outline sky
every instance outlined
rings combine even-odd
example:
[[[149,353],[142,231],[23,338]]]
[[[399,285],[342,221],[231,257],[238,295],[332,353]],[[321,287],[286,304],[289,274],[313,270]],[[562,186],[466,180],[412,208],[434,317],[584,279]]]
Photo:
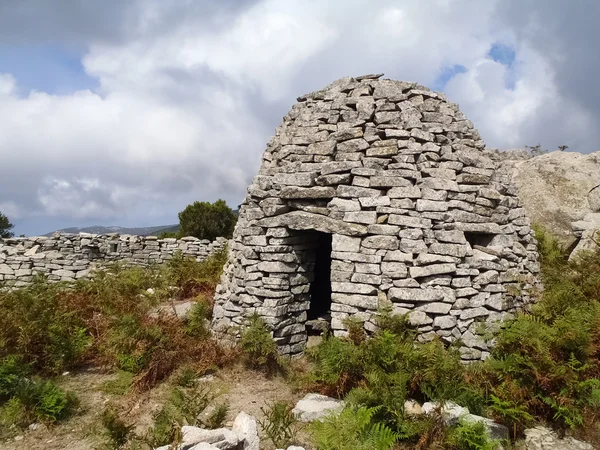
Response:
[[[0,0],[0,209],[15,225],[15,234],[38,235],[63,227],[97,225],[146,226],[178,223],[177,213],[194,201],[214,201],[222,197],[234,208],[243,201],[246,189],[258,169],[267,141],[298,96],[321,88],[338,78],[383,72],[387,78],[414,81],[445,93],[473,122],[489,147],[503,149],[540,144],[549,151],[568,144],[569,150],[587,153],[600,149],[600,60],[596,24],[600,16],[600,3],[596,0],[225,0],[101,0]]]

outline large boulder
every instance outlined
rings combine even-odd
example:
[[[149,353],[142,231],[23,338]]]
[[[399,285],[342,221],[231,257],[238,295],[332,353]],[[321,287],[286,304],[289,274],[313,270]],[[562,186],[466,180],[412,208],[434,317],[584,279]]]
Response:
[[[543,226],[558,238],[566,247],[574,249],[581,243],[580,249],[592,249],[596,247],[592,240],[593,234],[590,230],[596,231],[600,225],[600,165],[600,151],[587,154],[557,151],[532,157],[518,151],[510,151],[497,154],[495,159],[501,159],[501,166],[509,175],[518,191],[518,196],[532,222]]]

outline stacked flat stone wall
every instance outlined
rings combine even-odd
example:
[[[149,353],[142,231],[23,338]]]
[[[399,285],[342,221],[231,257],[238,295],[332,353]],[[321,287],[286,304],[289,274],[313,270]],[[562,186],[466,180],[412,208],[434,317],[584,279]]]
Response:
[[[311,302],[311,284],[315,278],[315,247],[319,245],[319,232],[331,235],[331,327],[335,335],[347,334],[346,318],[362,320],[367,331],[376,330],[378,313],[385,308],[404,315],[418,328],[420,340],[462,341],[461,353],[465,360],[484,359],[489,348],[480,331],[492,327],[531,301],[531,289],[536,286],[539,268],[536,244],[530,224],[508,175],[500,170],[471,122],[443,96],[417,84],[381,79],[379,75],[341,79],[324,89],[299,98],[267,146],[259,173],[248,190],[233,237],[229,260],[216,295],[212,328],[218,333],[235,337],[248,314],[259,313],[270,326],[282,353],[301,353],[307,342],[306,323]]]
[[[83,233],[77,234],[56,234],[51,237],[35,237],[0,239],[0,283],[11,286],[20,287],[29,284],[36,273],[43,273],[52,281],[72,281],[89,276],[92,269],[107,263],[118,262],[144,266],[163,262],[173,257],[176,251],[201,261],[210,255],[223,249],[227,243],[226,239],[218,238],[213,242],[192,237],[159,239],[153,236],[118,235],[119,234],[99,235]]]

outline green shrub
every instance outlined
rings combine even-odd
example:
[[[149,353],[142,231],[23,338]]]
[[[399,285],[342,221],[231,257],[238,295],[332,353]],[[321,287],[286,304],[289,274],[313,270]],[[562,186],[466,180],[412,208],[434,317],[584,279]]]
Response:
[[[0,437],[5,434],[8,434],[7,431],[15,428],[19,429],[27,427],[32,422],[31,418],[31,414],[26,408],[18,397],[12,397],[1,406],[0,407]]]
[[[153,448],[178,442],[178,435],[180,432],[181,425],[179,424],[172,407],[168,405],[162,407],[153,417],[153,425],[149,428],[144,437],[144,440]]]
[[[310,378],[311,383],[316,384],[320,391],[326,394],[331,395],[342,396],[358,384],[367,370],[364,365],[363,358],[363,353],[359,347],[349,341],[330,336],[326,336],[321,344],[308,350],[307,352],[315,362],[315,368]]]
[[[128,441],[133,432],[134,425],[127,425],[112,408],[108,408],[104,410],[102,417],[102,422],[108,442],[109,447],[113,449],[118,449],[124,446]]]
[[[10,398],[15,395],[30,371],[28,366],[23,363],[21,356],[10,355],[0,360],[0,400]]]
[[[277,447],[286,447],[294,442],[296,434],[296,428],[297,420],[293,412],[293,406],[284,401],[278,401],[260,408],[264,418],[257,420],[267,436],[273,443]]]
[[[176,416],[179,422],[190,425],[198,425],[200,420],[200,415],[215,398],[215,394],[207,387],[201,387],[190,389],[174,388],[171,393],[170,401],[177,412]]]
[[[244,356],[247,367],[264,370],[270,373],[279,368],[279,359],[276,345],[267,326],[261,317],[255,314],[247,319],[246,327],[243,330],[240,342],[240,347]]]
[[[77,312],[69,309],[61,301],[61,285],[49,283],[44,277],[36,277],[32,284],[21,289],[8,291],[0,291],[0,359],[12,355],[19,355],[24,364],[30,365],[33,370],[44,374],[55,375],[77,363],[84,354],[91,341],[86,331],[85,324]]]
[[[198,374],[195,368],[189,365],[185,365],[175,374],[175,385],[182,387],[189,388],[194,386],[198,378]]]
[[[190,335],[202,339],[206,338],[210,336],[210,331],[207,325],[207,319],[209,319],[213,309],[205,302],[201,301],[193,304],[192,308],[188,313],[186,319],[186,332]]]
[[[179,233],[180,236],[194,236],[203,239],[214,240],[218,237],[231,238],[237,220],[237,216],[224,200],[219,199],[213,203],[205,202],[195,202],[187,206],[179,215],[180,226]]]
[[[384,424],[374,421],[374,416],[378,413],[378,408],[371,408],[361,407],[359,408],[346,408],[338,415],[330,415],[321,422],[317,421],[311,424],[311,430],[318,450],[389,450],[398,439],[397,434]]]
[[[174,388],[171,392],[167,403],[153,416],[153,426],[148,429],[144,437],[144,441],[150,446],[155,447],[179,442],[181,438],[180,430],[183,425],[191,425],[196,426],[200,425],[200,417],[206,408],[216,397],[209,388],[194,389]]]
[[[454,450],[494,450],[498,449],[498,441],[491,439],[488,430],[483,422],[469,422],[461,419],[456,426],[449,430],[446,439],[446,448]]]
[[[490,393],[489,406],[491,412],[517,432],[537,420],[543,420],[562,427],[575,428],[585,424],[585,417],[599,413],[600,381],[600,252],[586,254],[573,261],[568,261],[557,241],[538,229],[537,235],[541,254],[544,290],[530,314],[520,314],[498,333],[491,357],[485,364],[487,380],[485,387]]]
[[[213,410],[203,422],[204,426],[209,429],[214,429],[223,427],[226,419],[229,412],[229,403],[223,403],[217,404]]]
[[[45,381],[36,385],[32,392],[27,394],[31,399],[35,401],[35,412],[37,419],[48,422],[55,422],[66,417],[78,403],[76,398],[73,394],[64,391],[50,381]]]

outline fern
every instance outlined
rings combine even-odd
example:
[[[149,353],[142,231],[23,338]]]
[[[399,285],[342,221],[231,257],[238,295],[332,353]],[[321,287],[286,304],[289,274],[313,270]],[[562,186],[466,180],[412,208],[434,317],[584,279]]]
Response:
[[[385,425],[381,423],[374,422],[374,417],[378,412],[380,408],[376,407],[372,408],[361,407],[357,408],[346,408],[338,415],[331,415],[325,418],[323,422],[314,422],[310,427],[318,450],[389,450],[398,439],[398,435]]]

